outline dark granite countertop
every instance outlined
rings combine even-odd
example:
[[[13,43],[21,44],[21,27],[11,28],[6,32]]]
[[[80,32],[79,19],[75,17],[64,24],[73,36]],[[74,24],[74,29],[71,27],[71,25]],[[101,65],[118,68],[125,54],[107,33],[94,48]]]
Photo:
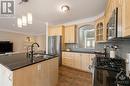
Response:
[[[34,60],[32,63],[29,58],[28,59],[25,53],[19,53],[21,54],[16,54],[4,55],[0,56],[0,64],[1,64],[6,67],[12,71],[25,67],[31,65],[41,62],[47,60],[57,57],[58,56],[46,55],[46,56],[44,59],[41,55],[41,57],[34,58]]]
[[[84,53],[97,54],[104,54],[104,53],[96,51],[70,51],[62,50],[62,52],[71,52],[80,53]]]

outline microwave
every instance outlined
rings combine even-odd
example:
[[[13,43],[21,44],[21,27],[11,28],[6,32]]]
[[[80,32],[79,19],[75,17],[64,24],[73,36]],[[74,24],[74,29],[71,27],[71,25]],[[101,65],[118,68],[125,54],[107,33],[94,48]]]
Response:
[[[122,37],[122,17],[121,19],[122,13],[121,15],[122,11],[121,13],[121,8],[118,8],[114,9],[107,25],[107,26],[108,40],[120,37]]]

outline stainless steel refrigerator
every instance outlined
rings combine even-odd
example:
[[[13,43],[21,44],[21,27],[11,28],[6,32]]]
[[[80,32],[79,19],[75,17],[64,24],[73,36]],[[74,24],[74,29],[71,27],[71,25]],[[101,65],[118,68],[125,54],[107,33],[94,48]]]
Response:
[[[60,36],[49,36],[48,39],[48,54],[55,55],[57,55],[59,58],[59,65],[63,64],[62,63],[62,57],[61,52],[62,54],[61,49],[62,45],[61,47],[62,39],[62,37]]]

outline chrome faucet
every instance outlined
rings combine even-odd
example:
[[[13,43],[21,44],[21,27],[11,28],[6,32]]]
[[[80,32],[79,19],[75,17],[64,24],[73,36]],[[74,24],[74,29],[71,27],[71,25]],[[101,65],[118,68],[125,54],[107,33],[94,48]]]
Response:
[[[28,46],[27,49],[26,54],[28,58],[30,55],[30,51],[29,53],[30,46]]]
[[[36,42],[32,44],[31,47],[31,56],[30,59],[32,63],[33,61],[34,49],[34,45],[38,45],[36,46],[40,47],[38,43],[37,44]]]

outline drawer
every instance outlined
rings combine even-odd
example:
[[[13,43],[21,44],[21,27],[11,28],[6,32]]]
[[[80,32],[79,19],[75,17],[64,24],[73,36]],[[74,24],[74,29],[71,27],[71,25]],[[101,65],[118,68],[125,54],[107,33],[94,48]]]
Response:
[[[69,67],[73,67],[73,62],[74,64],[73,59],[63,58],[62,63],[64,65]]]

